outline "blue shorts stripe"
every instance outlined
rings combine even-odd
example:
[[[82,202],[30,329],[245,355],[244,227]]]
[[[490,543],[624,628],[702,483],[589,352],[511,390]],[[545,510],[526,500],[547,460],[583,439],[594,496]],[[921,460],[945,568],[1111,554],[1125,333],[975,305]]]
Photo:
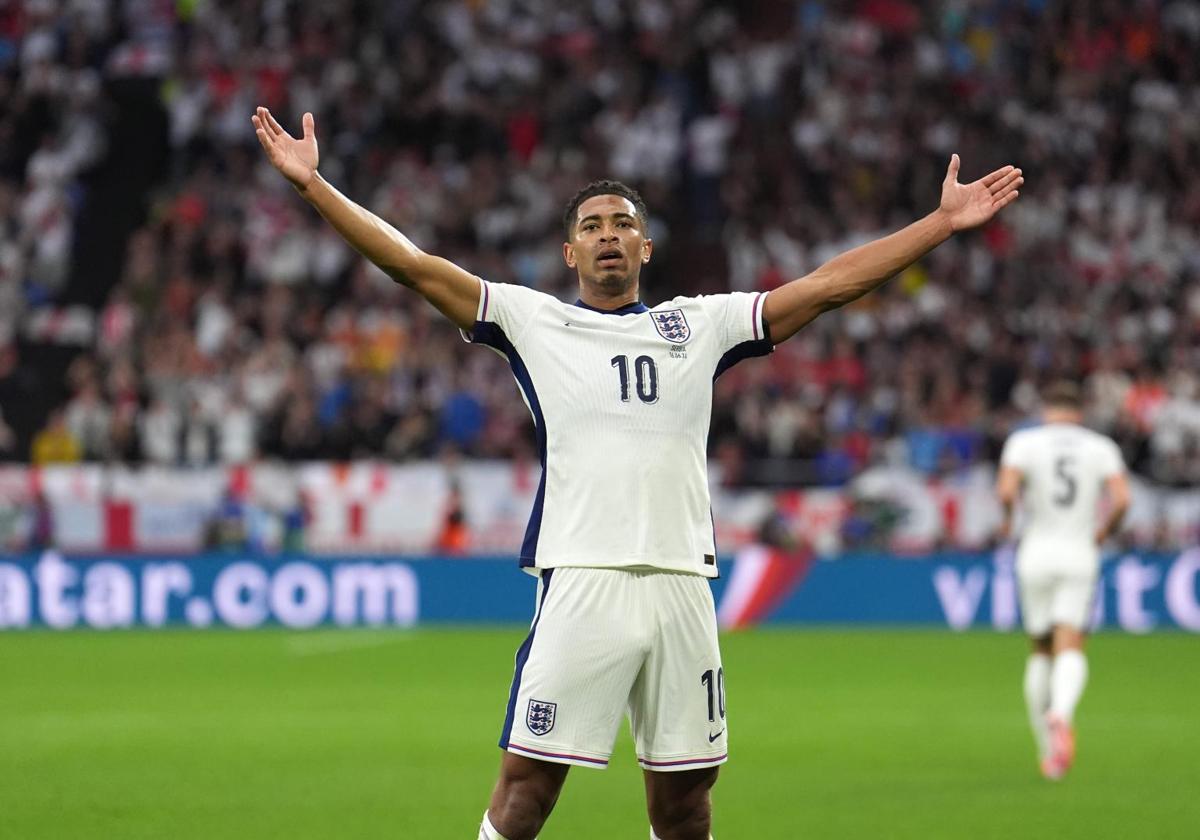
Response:
[[[523,671],[532,647],[537,627],[541,617],[551,580],[553,569],[546,569],[541,573],[542,593],[537,609],[537,613],[528,636],[519,648],[515,658],[514,676],[512,681],[505,719],[499,745],[502,749],[507,749],[514,720],[517,700]]]

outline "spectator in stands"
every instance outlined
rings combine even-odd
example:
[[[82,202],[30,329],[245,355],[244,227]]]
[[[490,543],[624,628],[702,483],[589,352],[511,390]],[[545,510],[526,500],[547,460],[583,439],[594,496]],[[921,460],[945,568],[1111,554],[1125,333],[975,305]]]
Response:
[[[34,438],[31,453],[31,462],[36,465],[45,465],[63,463],[77,463],[81,460],[83,453],[82,445],[69,428],[62,409],[57,409],[52,412],[45,426]]]
[[[62,390],[62,360],[26,352],[15,384],[0,349],[0,399],[22,452],[52,411],[70,404],[86,457],[177,464],[253,458],[434,458],[445,445],[475,457],[511,457],[530,450],[529,420],[513,407],[499,367],[464,351],[456,336],[397,291],[257,170],[246,104],[261,100],[282,114],[309,111],[346,129],[323,148],[323,166],[425,246],[484,276],[566,295],[571,281],[550,256],[558,209],[581,179],[609,175],[634,181],[659,214],[651,219],[658,268],[646,287],[652,296],[769,287],[803,272],[930,203],[924,186],[952,148],[983,166],[1003,153],[1037,176],[1012,216],[936,252],[879,293],[818,324],[763,365],[723,376],[715,397],[712,445],[736,484],[840,482],[862,470],[872,450],[908,440],[911,463],[930,475],[953,473],[994,454],[1011,427],[1034,413],[1037,388],[1060,375],[1087,383],[1089,421],[1119,441],[1133,469],[1173,484],[1200,481],[1192,397],[1170,375],[1200,362],[1199,124],[1200,26],[1190,4],[977,3],[949,14],[895,14],[898,4],[761,3],[667,0],[644,5],[447,2],[368,5],[354,16],[317,4],[165,4],[137,14],[35,11],[11,19],[12,52],[0,77],[0,348],[19,338],[54,345],[66,306],[90,310],[99,394]],[[146,145],[114,157],[109,133],[136,124]],[[87,173],[103,172],[133,202],[127,210]],[[244,63],[268,42],[290,61]],[[213,406],[237,403],[226,423]],[[33,397],[13,402],[5,388]],[[128,92],[146,80],[144,99]]]
[[[17,439],[11,427],[5,422],[3,414],[2,407],[0,407],[0,460],[11,460],[16,458],[17,452]]]

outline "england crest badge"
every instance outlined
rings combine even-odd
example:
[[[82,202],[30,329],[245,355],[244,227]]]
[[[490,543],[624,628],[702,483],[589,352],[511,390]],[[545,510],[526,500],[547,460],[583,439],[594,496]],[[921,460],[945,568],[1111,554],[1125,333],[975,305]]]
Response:
[[[681,308],[650,313],[656,330],[665,339],[676,344],[682,344],[688,341],[690,337],[690,327]]]
[[[546,735],[553,729],[556,711],[556,703],[545,702],[531,699],[528,705],[526,721],[529,731],[538,736]]]

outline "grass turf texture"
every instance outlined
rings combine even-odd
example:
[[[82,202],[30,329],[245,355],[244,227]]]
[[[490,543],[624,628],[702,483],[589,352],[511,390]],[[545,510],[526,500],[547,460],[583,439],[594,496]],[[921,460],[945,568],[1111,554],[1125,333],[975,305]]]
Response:
[[[0,838],[22,838],[474,838],[499,763],[498,736],[516,647],[524,629],[421,631],[0,633]],[[1199,639],[1182,635],[1098,636],[1091,643],[1092,679],[1079,714],[1079,761],[1071,775],[1058,785],[1039,779],[1020,695],[1025,645],[1017,635],[920,631],[765,630],[724,637],[732,754],[714,794],[716,838],[1194,838],[1200,821]],[[543,838],[646,838],[640,770],[625,732],[607,772],[574,768]]]

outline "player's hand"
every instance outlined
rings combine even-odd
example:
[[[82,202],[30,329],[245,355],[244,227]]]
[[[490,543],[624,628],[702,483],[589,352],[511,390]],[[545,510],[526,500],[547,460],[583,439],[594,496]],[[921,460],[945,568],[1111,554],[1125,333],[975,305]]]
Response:
[[[271,163],[299,190],[305,190],[315,177],[319,160],[313,115],[306,112],[302,118],[303,136],[299,139],[294,138],[283,129],[266,108],[259,106],[251,119],[256,131],[256,136],[266,152]]]
[[[960,164],[959,155],[953,154],[943,185],[939,210],[944,213],[954,232],[974,228],[988,221],[1000,210],[1018,198],[1018,189],[1023,183],[1022,171],[1010,165],[997,170],[970,184],[959,184],[957,180]]]

